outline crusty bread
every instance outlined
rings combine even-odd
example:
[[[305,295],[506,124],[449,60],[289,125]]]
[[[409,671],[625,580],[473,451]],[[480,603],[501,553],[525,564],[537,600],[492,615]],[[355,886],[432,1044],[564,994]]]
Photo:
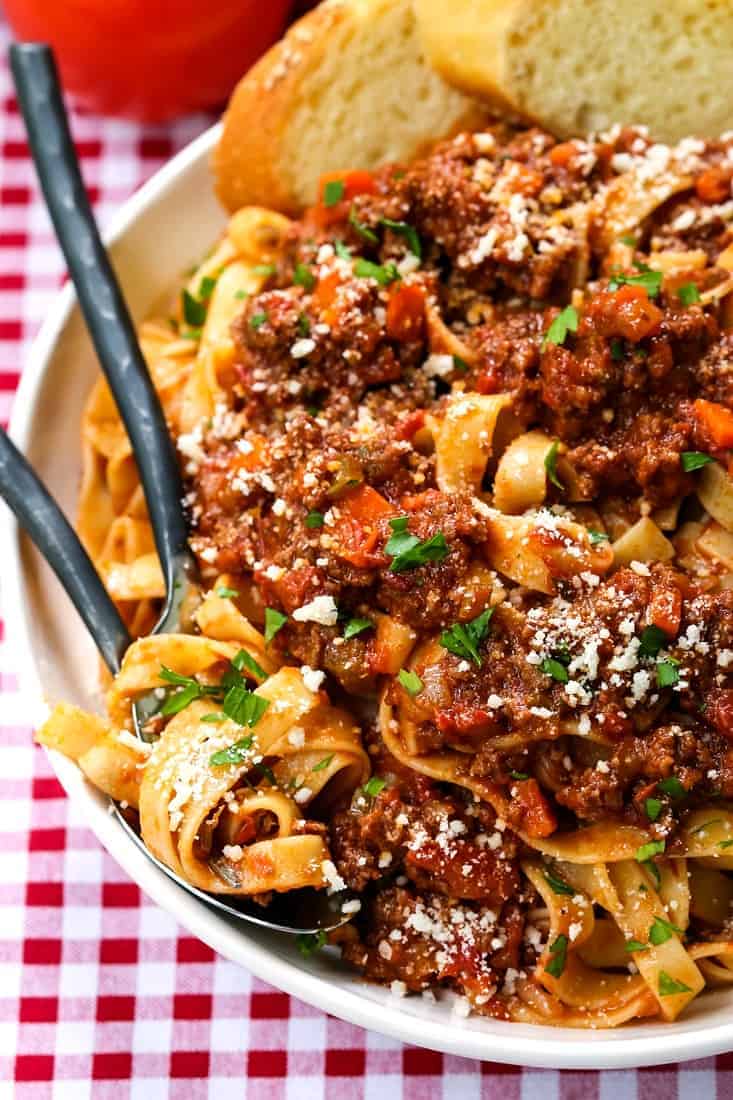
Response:
[[[484,112],[462,93],[448,86],[425,61],[419,43],[411,0],[327,0],[293,26],[283,40],[270,50],[239,83],[225,115],[223,135],[212,159],[218,196],[230,211],[246,204],[266,205],[293,214],[316,200],[318,178],[325,172],[348,168],[372,168],[386,162],[411,160],[434,141],[480,121]]]
[[[657,139],[674,142],[690,134],[711,137],[733,127],[733,2],[727,0],[455,0],[415,0],[419,27],[428,58],[445,78],[471,94],[486,97],[497,106],[536,121],[561,137],[607,128],[613,122],[646,124]]]

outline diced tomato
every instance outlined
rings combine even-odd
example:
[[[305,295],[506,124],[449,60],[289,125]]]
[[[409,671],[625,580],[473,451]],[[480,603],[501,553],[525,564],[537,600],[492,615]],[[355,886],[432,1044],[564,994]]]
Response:
[[[648,297],[646,290],[642,286],[624,285],[610,294],[615,314],[614,333],[632,342],[638,342],[651,334],[659,325],[663,316],[662,312]]]
[[[731,197],[731,175],[730,171],[717,167],[709,167],[697,179],[695,183],[695,189],[698,196],[703,202],[711,204],[723,202]]]
[[[374,194],[376,190],[376,181],[371,173],[364,170],[354,170],[325,173],[319,180],[319,204],[310,212],[317,224],[324,228],[346,219],[350,205],[354,197],[361,194]],[[326,189],[329,183],[343,183],[343,192],[341,198],[336,202],[330,205],[325,205]]]
[[[665,632],[669,638],[674,638],[679,631],[682,607],[682,594],[678,588],[672,586],[667,588],[655,589],[652,595],[648,612],[649,622]]]
[[[243,818],[241,825],[237,833],[233,843],[236,845],[246,846],[256,840],[257,833],[255,822],[253,817],[249,815]]]
[[[383,563],[385,559],[382,552],[377,550],[381,535],[377,525],[379,520],[385,517],[395,515],[395,509],[382,495],[368,485],[363,484],[347,494],[338,504],[339,516],[335,532],[338,545],[337,554],[358,568],[371,568]]]
[[[249,433],[245,440],[250,444],[250,449],[245,453],[238,449],[234,450],[229,458],[230,467],[233,471],[255,471],[267,463],[269,456],[269,449],[267,441],[264,437],[254,433]]]
[[[435,720],[438,728],[443,734],[473,737],[486,734],[496,730],[497,724],[496,719],[490,711],[483,708],[464,704],[455,706],[438,713]]]
[[[387,309],[386,328],[389,338],[402,342],[423,340],[425,328],[425,293],[422,287],[410,284],[401,286],[390,295]]]
[[[709,439],[716,447],[729,448],[733,447],[733,412],[721,404],[699,399],[693,403],[693,413]]]
[[[395,438],[398,440],[411,440],[425,425],[426,413],[424,409],[417,409],[409,413],[398,421],[395,427]]]
[[[255,570],[255,581],[267,599],[267,590],[272,590],[283,607],[287,614],[291,614],[294,610],[307,602],[318,589],[322,587],[318,570],[313,566],[307,565],[297,569],[292,569],[285,572],[281,578],[271,582],[264,571]]]
[[[532,778],[516,781],[512,788],[512,800],[519,805],[521,816],[520,828],[530,836],[535,837],[543,837],[551,835],[557,829],[557,820],[548,800],[540,788],[536,780]]]

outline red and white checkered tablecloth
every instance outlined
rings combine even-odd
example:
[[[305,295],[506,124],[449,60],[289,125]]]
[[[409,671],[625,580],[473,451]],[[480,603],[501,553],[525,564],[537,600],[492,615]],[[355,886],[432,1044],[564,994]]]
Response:
[[[733,1100],[733,1055],[647,1070],[591,1073],[529,1070],[467,1060],[410,1047],[338,1021],[263,984],[194,939],[144,897],[101,847],[62,792],[41,749],[34,747],[13,665],[13,641],[0,622],[0,1100],[234,1100],[394,1100],[667,1100]],[[17,381],[30,344],[59,285],[62,265],[38,195],[5,62],[7,33],[0,24],[0,423],[7,424]],[[97,216],[103,224],[132,191],[211,121],[199,115],[162,128],[77,116],[72,123]]]

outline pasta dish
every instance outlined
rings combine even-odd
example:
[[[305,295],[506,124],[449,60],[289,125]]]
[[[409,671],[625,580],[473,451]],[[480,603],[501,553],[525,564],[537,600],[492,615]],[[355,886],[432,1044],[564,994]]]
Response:
[[[80,533],[135,639],[108,691],[105,718],[58,705],[38,737],[75,760],[90,781],[117,801],[155,857],[205,892],[257,898],[308,886],[342,895],[347,922],[329,937],[347,963],[397,995],[454,993],[456,1010],[525,1022],[600,1029],[645,1016],[672,1021],[705,987],[733,983],[733,135],[669,147],[632,128],[560,143],[544,131],[497,125],[444,142],[415,164],[324,176],[318,203],[294,221],[264,208],[243,207],[164,313],[141,326],[142,346],[180,455],[191,538],[206,583],[188,634],[151,635],[165,591],[132,452],[105,382],[97,382],[84,414]],[[131,703],[154,688],[161,702],[146,745],[133,735]],[[325,945],[317,935],[300,940],[304,955]]]

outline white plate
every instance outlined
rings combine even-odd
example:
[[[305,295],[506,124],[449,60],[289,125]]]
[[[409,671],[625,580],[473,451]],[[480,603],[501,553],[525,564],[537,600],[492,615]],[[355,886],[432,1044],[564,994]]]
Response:
[[[622,1068],[697,1058],[733,1048],[733,991],[707,994],[695,1001],[689,1014],[674,1024],[645,1023],[605,1032],[545,1028],[453,1015],[448,999],[433,1006],[419,997],[401,998],[359,980],[327,952],[305,963],[290,939],[249,928],[212,911],[188,895],[149,862],[107,811],[107,800],[84,781],[74,764],[51,752],[51,763],[70,797],[76,800],[94,833],[125,870],[153,900],[214,949],[275,986],[343,1019],[408,1042],[459,1055],[524,1065],[563,1068]],[[214,127],[179,154],[124,206],[107,239],[135,319],[141,319],[162,294],[205,251],[223,227],[224,217],[213,196],[207,161],[219,129]],[[11,433],[65,509],[74,515],[80,468],[79,427],[82,405],[98,369],[70,287],[65,288],[49,315],[26,363],[14,408]],[[18,654],[22,686],[30,701],[66,699],[96,707],[96,657],[88,636],[52,574],[3,510],[3,565],[9,640]]]

